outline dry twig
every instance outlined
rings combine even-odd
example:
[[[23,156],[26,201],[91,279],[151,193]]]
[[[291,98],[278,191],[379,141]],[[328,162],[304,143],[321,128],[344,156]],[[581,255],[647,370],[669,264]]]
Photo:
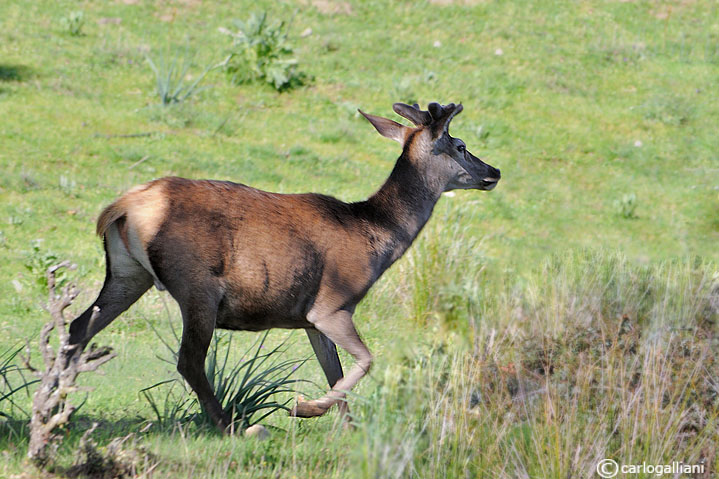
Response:
[[[40,348],[45,370],[37,370],[30,365],[29,347],[25,359],[26,366],[40,378],[40,385],[34,395],[33,399],[28,457],[38,465],[45,465],[59,445],[61,437],[54,432],[55,429],[66,424],[77,408],[66,400],[69,393],[81,390],[75,383],[79,373],[97,370],[100,366],[116,356],[110,347],[97,347],[93,344],[87,352],[79,345],[70,345],[64,314],[65,310],[77,296],[78,292],[74,285],[65,286],[58,296],[56,289],[56,281],[55,274],[58,269],[71,266],[69,262],[65,261],[48,269],[47,274],[49,293],[47,309],[52,319],[43,326],[40,335]],[[59,339],[56,353],[50,343],[52,330],[57,330]],[[99,313],[97,306],[92,315],[91,323]]]

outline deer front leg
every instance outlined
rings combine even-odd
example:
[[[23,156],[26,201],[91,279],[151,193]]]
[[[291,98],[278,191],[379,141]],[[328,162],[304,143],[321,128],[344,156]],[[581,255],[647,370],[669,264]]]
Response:
[[[371,366],[372,360],[371,354],[360,338],[352,322],[352,316],[350,312],[342,310],[329,315],[318,317],[312,321],[316,329],[336,344],[343,348],[352,355],[356,362],[347,375],[338,380],[329,392],[323,397],[316,400],[299,402],[291,412],[291,416],[302,417],[314,417],[322,415],[333,405],[344,401],[347,391],[351,390],[362,377],[367,374]]]

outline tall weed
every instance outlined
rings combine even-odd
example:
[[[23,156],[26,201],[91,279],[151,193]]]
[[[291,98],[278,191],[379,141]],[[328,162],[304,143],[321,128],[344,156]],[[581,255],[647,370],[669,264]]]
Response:
[[[472,346],[467,349],[450,341],[438,341],[429,353],[418,354],[388,368],[378,388],[355,410],[360,422],[360,445],[348,460],[364,477],[500,477],[594,477],[597,463],[607,457],[621,464],[670,464],[674,461],[704,465],[708,477],[716,473],[719,450],[719,278],[716,265],[698,260],[679,260],[655,264],[638,264],[617,253],[586,252],[553,257],[527,278],[497,277],[484,285],[492,302],[468,314],[478,325]]]
[[[232,32],[226,29],[221,30],[232,38],[233,42],[229,54],[224,63],[225,69],[232,82],[239,84],[257,81],[268,83],[277,91],[283,91],[303,85],[307,80],[307,76],[298,69],[298,60],[292,57],[293,48],[288,38],[288,29],[284,21],[270,21],[267,17],[267,12],[254,13],[245,21],[235,20],[236,31]]]

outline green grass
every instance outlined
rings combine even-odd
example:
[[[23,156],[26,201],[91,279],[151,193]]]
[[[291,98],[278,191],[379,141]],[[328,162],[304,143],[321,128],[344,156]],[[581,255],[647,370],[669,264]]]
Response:
[[[323,12],[329,2],[35,2],[20,0],[0,3],[0,157],[0,352],[36,336],[47,315],[39,308],[46,295],[37,273],[50,258],[70,259],[79,267],[68,275],[85,289],[73,307],[79,311],[92,301],[105,274],[101,242],[93,235],[95,217],[108,202],[135,184],[166,175],[234,180],[278,192],[320,191],[350,201],[367,197],[384,181],[399,151],[356,115],[356,108],[390,117],[394,101],[463,102],[465,109],[451,127],[473,153],[502,170],[503,180],[494,192],[462,192],[442,199],[418,243],[373,289],[356,313],[357,324],[378,362],[350,399],[359,428],[342,433],[333,414],[315,421],[293,421],[278,413],[267,420],[273,428],[270,441],[228,439],[194,429],[139,431],[154,415],[139,391],[175,373],[156,356],[159,345],[150,325],[166,329],[165,296],[153,290],[97,338],[120,354],[104,367],[106,375],[83,379],[94,388],[59,454],[69,466],[83,429],[97,419],[99,446],[131,431],[158,462],[156,477],[466,477],[591,477],[593,464],[604,455],[621,461],[717,460],[717,313],[714,305],[719,256],[719,158],[715,128],[719,121],[719,7],[713,2],[454,2],[450,5],[395,1],[348,2],[333,14]],[[289,35],[300,69],[313,81],[283,94],[261,83],[234,85],[220,69],[208,73],[197,92],[178,104],[159,106],[155,74],[145,61],[171,51],[190,51],[187,85],[226,57],[232,40],[217,30],[265,8],[271,20],[291,21]],[[0,428],[0,477],[30,474],[24,463],[25,434],[20,416]],[[307,358],[311,351],[302,333],[272,331],[268,340],[273,347],[288,337],[295,343],[287,359]],[[82,10],[82,35],[71,36],[60,20]],[[301,377],[324,384],[318,365],[312,360],[299,371]],[[256,339],[251,333],[235,333],[238,354]],[[30,401],[23,394],[14,397],[26,409]]]

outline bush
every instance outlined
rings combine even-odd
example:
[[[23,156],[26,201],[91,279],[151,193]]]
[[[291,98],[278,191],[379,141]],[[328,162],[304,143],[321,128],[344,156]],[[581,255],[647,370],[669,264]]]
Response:
[[[82,28],[85,22],[84,15],[83,11],[74,11],[69,13],[66,17],[62,17],[60,20],[60,25],[69,35],[74,36],[82,36]]]
[[[622,217],[626,219],[632,219],[637,218],[636,212],[637,204],[637,199],[636,194],[632,193],[622,195],[621,199],[615,200],[614,204],[615,208]]]
[[[226,71],[232,82],[239,84],[258,81],[269,83],[276,91],[283,91],[303,85],[307,79],[306,75],[298,70],[298,61],[291,57],[293,49],[288,40],[287,29],[284,22],[271,22],[267,20],[267,12],[252,14],[247,21],[243,22],[238,20],[234,22],[238,30],[234,33],[224,29],[222,31],[233,38],[233,43],[229,54],[224,63]]]

